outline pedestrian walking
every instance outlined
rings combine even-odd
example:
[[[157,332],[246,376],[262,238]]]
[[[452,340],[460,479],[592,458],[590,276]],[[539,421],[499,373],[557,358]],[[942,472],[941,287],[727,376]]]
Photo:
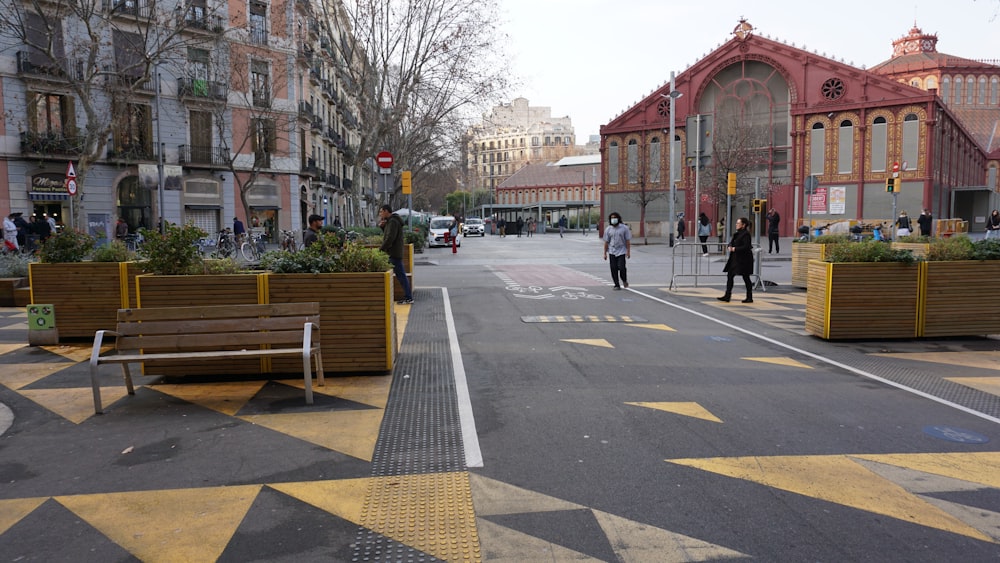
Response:
[[[749,219],[742,217],[736,221],[736,230],[733,234],[728,248],[729,256],[723,271],[727,273],[727,282],[725,294],[717,299],[728,303],[731,299],[735,276],[740,275],[744,282],[746,290],[746,298],[741,302],[746,303],[753,303],[752,292],[752,283],[750,279],[754,262]]]
[[[245,237],[246,233],[245,224],[236,217],[233,217],[233,232],[235,241],[239,244]]]
[[[921,236],[926,237],[930,237],[932,233],[933,218],[931,212],[925,208],[922,212],[917,221]]]
[[[126,222],[123,218],[119,217],[117,220],[115,230],[115,235],[116,239],[124,241],[125,238],[128,234],[128,226]]]
[[[17,239],[17,227],[14,221],[15,213],[12,213],[3,219],[3,233],[5,250],[9,252],[12,251],[17,251],[19,247]]]
[[[780,214],[773,208],[767,213],[768,229],[769,253],[770,255],[773,247],[774,254],[780,253],[779,235],[780,231]]]
[[[679,213],[677,217],[677,236],[678,240],[685,240],[686,225],[684,219],[684,213]]]
[[[323,217],[316,214],[313,214],[308,217],[308,227],[303,234],[303,247],[309,247],[318,240],[318,236],[322,227]]]
[[[500,237],[502,238],[506,236],[506,221],[502,216],[497,223],[498,228]]]
[[[559,230],[560,238],[564,238],[563,237],[564,232],[568,225],[568,220],[566,216],[562,215],[559,220],[558,225]]]
[[[711,224],[709,219],[703,211],[699,216],[697,229],[697,232],[701,245],[703,256],[707,257],[709,254],[707,243],[707,239],[711,234]]]
[[[609,261],[611,274],[614,285],[613,290],[620,290],[622,285],[626,288],[629,288],[626,260],[630,258],[630,242],[632,237],[629,227],[622,223],[620,214],[613,212],[608,217],[609,226],[605,228],[604,237],[604,259]]]
[[[390,205],[386,204],[381,206],[379,213],[380,223],[383,229],[383,241],[380,247],[382,251],[387,253],[396,278],[402,287],[404,292],[403,298],[395,302],[399,304],[413,304],[412,290],[403,265],[404,233],[402,220],[399,215],[393,212]]]
[[[1000,237],[1000,212],[995,209],[987,219],[986,224],[986,239]]]
[[[895,223],[897,227],[897,238],[910,235],[911,231],[911,222],[905,210],[900,212],[900,214]]]
[[[536,225],[534,217],[529,217],[526,223],[526,233],[527,237],[531,237]]]
[[[520,238],[521,236],[522,230],[524,226],[524,222],[521,216],[517,216],[516,223],[517,237]]]

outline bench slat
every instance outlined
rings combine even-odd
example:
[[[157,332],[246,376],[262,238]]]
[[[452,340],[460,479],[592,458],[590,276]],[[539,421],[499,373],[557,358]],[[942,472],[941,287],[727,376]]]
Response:
[[[160,320],[148,320],[140,322],[118,322],[117,332],[125,336],[176,334],[180,334],[257,332],[263,330],[297,330],[301,336],[302,328],[307,321],[319,325],[319,314],[314,315],[298,315],[274,317],[260,317],[219,319]]]
[[[115,354],[98,358],[98,364],[115,363],[136,363],[154,360],[183,359],[227,358],[296,355],[302,355],[302,348],[265,349],[224,351],[186,352],[178,354],[170,353]],[[312,346],[309,351],[313,352],[319,350],[318,346]]]
[[[156,320],[217,319],[247,318],[264,316],[314,315],[319,314],[319,303],[314,302],[254,305],[223,305],[211,306],[120,309],[117,315],[117,321],[122,322]]]
[[[250,332],[231,332],[211,334],[179,334],[127,337],[120,337],[116,347],[120,350],[136,350],[140,349],[153,352],[195,350],[199,351],[211,349],[240,348],[248,348],[268,344],[280,345],[291,344],[297,344],[301,346],[303,339],[303,331],[301,327],[296,331]]]

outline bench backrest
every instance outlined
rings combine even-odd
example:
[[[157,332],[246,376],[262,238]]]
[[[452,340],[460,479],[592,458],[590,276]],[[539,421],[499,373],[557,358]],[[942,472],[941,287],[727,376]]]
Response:
[[[279,304],[120,309],[117,314],[117,331],[120,335],[115,343],[119,350],[142,350],[146,352],[169,352],[250,347],[268,344],[276,346],[302,344],[304,323],[312,322],[319,328],[319,302]],[[318,336],[313,343],[319,345]]]

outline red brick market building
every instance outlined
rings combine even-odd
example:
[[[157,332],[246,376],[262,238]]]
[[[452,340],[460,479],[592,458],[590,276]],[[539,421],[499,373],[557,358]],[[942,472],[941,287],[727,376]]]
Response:
[[[676,166],[676,212],[683,212],[690,228],[698,212],[706,212],[713,222],[725,213],[727,173],[737,173],[738,193],[731,199],[731,217],[751,216],[751,199],[763,198],[783,216],[781,236],[791,236],[802,219],[827,223],[855,220],[887,220],[893,217],[893,196],[886,191],[886,181],[898,166],[895,208],[915,216],[928,207],[936,218],[959,217],[969,221],[969,230],[981,230],[989,210],[999,206],[997,169],[1000,164],[1000,143],[992,138],[1000,119],[1000,65],[937,53],[937,36],[924,34],[916,27],[894,42],[893,58],[867,70],[757,34],[749,23],[741,19],[730,40],[675,78],[674,116],[670,116],[669,81],[601,128],[602,181],[602,217],[614,208],[634,225],[640,225],[641,201],[647,201],[644,229],[654,236],[668,233],[670,165]],[[675,159],[671,164],[668,140],[670,119],[675,119]],[[701,204],[694,208],[696,190]]]

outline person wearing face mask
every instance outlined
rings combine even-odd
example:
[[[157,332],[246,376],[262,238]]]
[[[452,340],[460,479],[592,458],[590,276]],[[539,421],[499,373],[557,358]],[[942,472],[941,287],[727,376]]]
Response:
[[[611,273],[614,284],[614,290],[620,290],[622,284],[627,289],[629,286],[627,274],[626,261],[630,256],[630,242],[632,237],[629,227],[622,223],[620,214],[612,211],[609,215],[609,225],[605,228],[604,237],[604,259],[609,260]]]

